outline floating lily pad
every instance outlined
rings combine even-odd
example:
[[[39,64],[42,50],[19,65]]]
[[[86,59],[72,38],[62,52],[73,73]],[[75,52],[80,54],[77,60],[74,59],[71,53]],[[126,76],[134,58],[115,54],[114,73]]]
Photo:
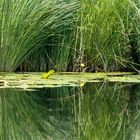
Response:
[[[30,89],[35,88],[52,87],[71,86],[78,86],[85,85],[86,82],[127,82],[136,83],[140,83],[140,75],[135,75],[135,73],[130,72],[126,73],[122,72],[108,73],[71,73],[73,72],[68,73],[64,72],[60,73],[60,72],[52,75],[47,79],[42,79],[41,77],[42,73],[0,73],[0,88],[15,88]],[[85,83],[84,84],[80,84],[83,83]]]

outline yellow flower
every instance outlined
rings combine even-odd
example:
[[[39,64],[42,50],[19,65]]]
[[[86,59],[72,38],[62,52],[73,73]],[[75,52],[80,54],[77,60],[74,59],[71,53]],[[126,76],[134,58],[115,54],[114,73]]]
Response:
[[[85,82],[80,82],[79,86],[82,87],[85,85]]]
[[[80,66],[83,67],[86,65],[83,63],[81,63]]]

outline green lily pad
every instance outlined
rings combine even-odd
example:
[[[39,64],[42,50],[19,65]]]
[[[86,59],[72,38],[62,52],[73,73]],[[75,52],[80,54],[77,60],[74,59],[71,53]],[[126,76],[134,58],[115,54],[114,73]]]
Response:
[[[38,73],[34,72],[36,73],[0,73],[0,88],[21,88],[26,90],[27,89],[38,88],[49,87],[53,88],[52,87],[71,86],[84,86],[86,82],[127,82],[136,83],[140,83],[140,75],[135,75],[135,73],[131,72],[126,73],[126,72],[99,73],[75,73],[69,72],[71,73],[63,72],[56,73],[52,75],[47,79],[42,79],[41,77],[42,73]]]

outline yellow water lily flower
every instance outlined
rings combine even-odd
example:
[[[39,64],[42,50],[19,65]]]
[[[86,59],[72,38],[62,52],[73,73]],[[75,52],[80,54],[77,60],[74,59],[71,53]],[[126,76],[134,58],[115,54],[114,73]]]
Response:
[[[82,87],[85,85],[85,82],[80,82],[79,86]]]
[[[53,74],[54,74],[54,70],[50,70],[50,71],[41,75],[41,78],[44,79],[48,79],[49,76]]]
[[[80,66],[83,67],[86,65],[83,63],[81,63]]]

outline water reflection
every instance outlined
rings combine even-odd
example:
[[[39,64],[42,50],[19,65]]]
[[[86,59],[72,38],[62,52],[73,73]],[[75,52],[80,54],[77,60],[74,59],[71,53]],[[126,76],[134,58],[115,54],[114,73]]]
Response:
[[[138,84],[107,83],[90,83],[81,88],[77,87],[68,87],[41,89],[32,92],[30,91],[21,91],[17,89],[0,89],[0,107],[1,105],[0,114],[0,139],[3,140],[69,140],[139,140],[140,138],[140,85]]]

